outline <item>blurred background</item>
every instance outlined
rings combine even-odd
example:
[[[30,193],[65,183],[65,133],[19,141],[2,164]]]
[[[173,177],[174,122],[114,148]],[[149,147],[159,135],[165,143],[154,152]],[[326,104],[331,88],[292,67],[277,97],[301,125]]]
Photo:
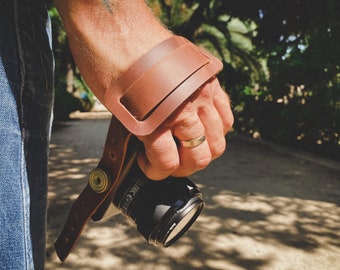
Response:
[[[148,0],[149,4],[153,11],[167,27],[177,34],[185,37],[211,52],[223,61],[224,68],[219,77],[224,88],[230,96],[235,116],[234,133],[246,135],[258,139],[264,139],[310,151],[340,161],[340,2],[336,0],[220,0]],[[72,111],[91,111],[97,102],[95,98],[84,82],[74,63],[67,44],[67,38],[56,10],[51,5],[50,12],[54,32],[53,40],[56,63],[56,83],[55,120],[67,120]]]

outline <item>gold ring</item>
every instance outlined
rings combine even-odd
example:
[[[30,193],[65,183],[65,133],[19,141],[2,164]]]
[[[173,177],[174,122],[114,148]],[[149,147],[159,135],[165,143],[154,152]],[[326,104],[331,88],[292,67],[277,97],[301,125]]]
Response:
[[[204,142],[206,138],[205,139],[205,135],[203,135],[199,137],[191,140],[179,140],[181,146],[189,148],[192,148],[198,146]]]

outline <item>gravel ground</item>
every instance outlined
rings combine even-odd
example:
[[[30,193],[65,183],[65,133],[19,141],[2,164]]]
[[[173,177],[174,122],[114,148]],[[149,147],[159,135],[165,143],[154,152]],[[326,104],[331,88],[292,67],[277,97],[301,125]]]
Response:
[[[75,249],[64,263],[60,263],[55,254],[53,243],[61,230],[69,209],[78,194],[86,184],[88,174],[97,164],[101,155],[110,119],[98,119],[88,114],[85,118],[57,124],[53,132],[51,145],[48,226],[47,260],[46,269],[127,270],[189,270],[193,269],[208,270],[244,269],[249,270],[322,270],[340,270],[340,163],[259,140],[255,141],[238,136],[231,136],[226,153],[206,169],[192,176],[191,180],[201,188],[206,204],[205,209],[193,227],[174,245],[165,249],[150,246],[136,231],[125,218],[120,215],[116,216],[104,223],[90,222],[85,229]]]

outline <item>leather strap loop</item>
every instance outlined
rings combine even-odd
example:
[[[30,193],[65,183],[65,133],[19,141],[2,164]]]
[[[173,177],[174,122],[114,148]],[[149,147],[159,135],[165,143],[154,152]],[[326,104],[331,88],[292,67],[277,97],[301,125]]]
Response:
[[[117,81],[113,82],[110,89],[114,86],[116,90],[122,91],[119,95],[123,95],[123,91],[129,87],[132,83],[146,72],[150,68],[157,63],[162,59],[174,51],[182,46],[186,45],[188,41],[184,38],[179,37],[173,38],[168,39],[161,43],[150,51],[145,54],[132,65],[128,69],[128,70],[121,74]]]
[[[140,120],[144,119],[147,114],[160,103],[175,89],[184,81],[200,68],[209,63],[209,60],[203,55],[197,51],[192,49],[190,45],[185,45],[175,51],[150,68],[128,88],[122,97],[121,102],[127,109],[130,113]],[[186,63],[186,65],[178,65],[178,59]],[[175,79],[167,79],[170,77]]]
[[[203,84],[218,73],[222,68],[222,64],[219,60],[182,37],[174,36],[163,42],[150,51],[129,68],[125,73],[106,90],[104,97],[104,104],[122,123],[131,133],[141,136],[147,135],[151,133],[182,103]],[[179,74],[176,69],[183,70],[184,74]],[[188,54],[188,57],[182,55],[184,53]],[[169,99],[169,95],[173,96]]]

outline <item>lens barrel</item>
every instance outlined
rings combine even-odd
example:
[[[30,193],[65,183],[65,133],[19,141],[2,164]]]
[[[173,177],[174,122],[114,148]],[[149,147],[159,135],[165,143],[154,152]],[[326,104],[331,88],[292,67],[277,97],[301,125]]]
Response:
[[[137,164],[134,164],[117,191],[112,203],[136,225],[137,229],[145,238],[149,243],[158,246],[168,247],[176,241],[187,231],[197,218],[201,212],[204,206],[201,193],[195,184],[191,182],[188,178],[181,178],[169,177],[161,181],[153,181],[147,178],[139,168]]]

